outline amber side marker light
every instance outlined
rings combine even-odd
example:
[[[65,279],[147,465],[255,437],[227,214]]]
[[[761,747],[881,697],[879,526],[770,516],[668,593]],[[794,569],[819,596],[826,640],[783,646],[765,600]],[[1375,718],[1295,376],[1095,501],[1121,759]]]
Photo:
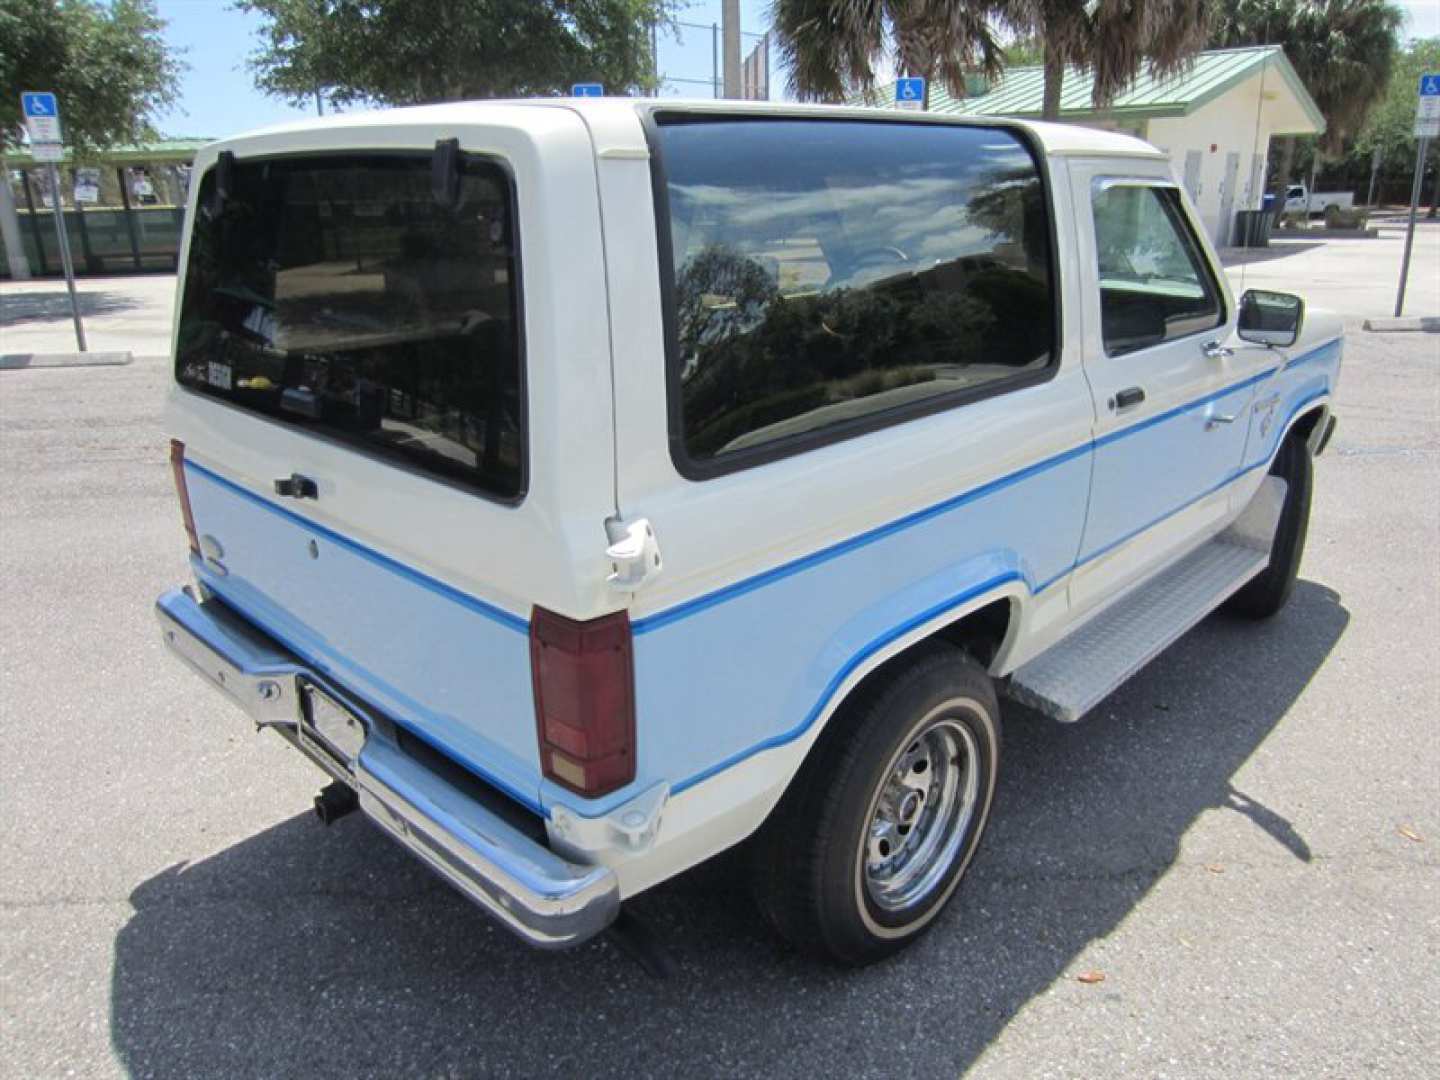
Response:
[[[536,607],[530,622],[530,646],[539,748],[543,775],[570,790],[590,798],[605,794],[630,783],[635,777],[635,715],[632,636],[628,613],[622,612],[587,621],[576,621]]]
[[[184,443],[173,438],[170,442],[170,462],[177,495],[181,509],[184,527],[187,535],[191,553],[199,554],[200,548],[192,512],[184,470]]]

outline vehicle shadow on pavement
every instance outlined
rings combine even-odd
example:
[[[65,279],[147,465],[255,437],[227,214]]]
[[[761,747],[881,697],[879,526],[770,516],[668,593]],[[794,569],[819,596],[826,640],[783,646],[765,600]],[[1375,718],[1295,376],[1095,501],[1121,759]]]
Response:
[[[69,294],[63,287],[53,291],[9,292],[0,297],[0,328],[35,323],[70,320],[72,316]],[[144,306],[139,299],[123,292],[109,292],[86,287],[82,284],[75,295],[82,317],[95,317],[118,314]]]
[[[1243,813],[1273,838],[1282,857],[1309,860],[1310,847],[1288,822],[1285,806],[1264,806],[1234,786],[1234,774],[1282,720],[1347,628],[1349,614],[1328,588],[1302,581],[1282,615],[1257,625],[1214,615],[1151,664],[1079,725],[1061,726],[1007,706],[1005,764],[991,833],[955,901],[921,943],[890,962],[857,972],[838,971],[795,955],[768,935],[746,894],[739,857],[730,853],[636,899],[632,908],[668,946],[679,970],[670,980],[655,981],[605,939],[568,953],[537,953],[511,939],[356,814],[326,832],[308,812],[196,864],[176,867],[141,884],[130,897],[135,911],[114,942],[111,1036],[123,1064],[135,1076],[336,1075],[647,1075],[683,1069],[686,1075],[956,1076],[970,1066],[1030,999],[1072,976],[1077,954],[1115,929],[1162,876],[1192,870],[1178,860],[1183,835],[1207,811]],[[1143,1006],[1144,989],[1111,982],[1100,988],[1072,984],[1076,993],[1126,994]]]

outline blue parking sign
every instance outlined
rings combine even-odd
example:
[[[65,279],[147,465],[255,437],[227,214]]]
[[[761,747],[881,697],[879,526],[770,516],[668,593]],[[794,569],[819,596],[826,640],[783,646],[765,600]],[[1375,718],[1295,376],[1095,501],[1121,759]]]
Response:
[[[897,107],[906,109],[919,110],[924,109],[925,93],[925,79],[921,77],[903,77],[896,80],[895,101]]]
[[[1440,73],[1427,73],[1420,77],[1419,96],[1424,97],[1440,97]]]
[[[572,96],[579,97],[604,97],[603,85],[600,83],[577,83],[572,86]]]
[[[51,92],[26,92],[21,94],[23,113],[27,118],[58,117],[58,106],[55,94]]]

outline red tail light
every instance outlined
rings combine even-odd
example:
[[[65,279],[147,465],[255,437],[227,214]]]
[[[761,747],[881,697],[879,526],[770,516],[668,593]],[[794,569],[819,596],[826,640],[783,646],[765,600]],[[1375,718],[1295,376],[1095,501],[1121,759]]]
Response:
[[[170,462],[177,495],[180,505],[183,521],[191,552],[197,554],[201,551],[193,518],[184,471],[184,443],[172,439],[170,443]]]
[[[540,755],[544,776],[573,791],[593,798],[628,784],[635,776],[635,718],[632,635],[626,611],[582,623],[536,607],[530,621],[530,647]]]

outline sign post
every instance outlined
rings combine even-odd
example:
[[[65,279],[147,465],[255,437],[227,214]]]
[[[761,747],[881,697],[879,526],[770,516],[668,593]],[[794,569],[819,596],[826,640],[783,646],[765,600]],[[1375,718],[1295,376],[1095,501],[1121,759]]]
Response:
[[[56,163],[64,159],[58,102],[55,94],[48,92],[24,92],[21,96],[32,156],[36,162],[47,162],[57,238],[71,306],[78,348],[83,354],[87,347],[75,286],[73,265],[64,216],[61,179]]]
[[[897,79],[895,90],[895,104],[897,108],[914,111],[923,111],[925,107],[925,79],[921,77],[903,77]]]
[[[1424,163],[1430,139],[1440,135],[1440,71],[1422,74],[1419,82],[1417,108],[1414,133],[1418,140],[1417,153],[1409,212],[1408,225],[1395,311],[1396,318],[1402,315],[1416,223],[1417,210],[1424,172]]]

